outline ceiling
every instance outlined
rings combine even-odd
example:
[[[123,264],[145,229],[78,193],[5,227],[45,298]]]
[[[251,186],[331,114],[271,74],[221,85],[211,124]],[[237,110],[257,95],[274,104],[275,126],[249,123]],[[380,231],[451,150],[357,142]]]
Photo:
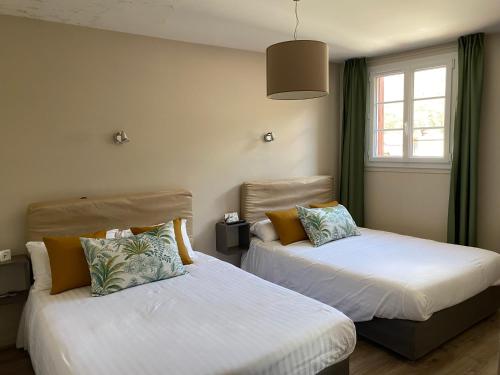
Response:
[[[294,4],[291,0],[63,0],[0,0],[0,13],[97,28],[197,43],[256,51],[264,51],[267,46],[276,42],[291,39],[295,25]],[[300,21],[298,39],[318,39],[329,43],[331,60],[340,61],[350,57],[373,56],[432,45],[455,40],[458,36],[479,31],[500,32],[500,0],[330,0],[301,0],[298,5]]]

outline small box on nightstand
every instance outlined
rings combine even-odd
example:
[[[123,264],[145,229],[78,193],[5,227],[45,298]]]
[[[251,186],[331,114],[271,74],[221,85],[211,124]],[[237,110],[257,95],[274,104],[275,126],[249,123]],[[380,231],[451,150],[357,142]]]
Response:
[[[226,254],[235,254],[249,249],[250,235],[249,223],[244,221],[239,223],[229,224],[222,222],[218,222],[216,225],[216,247],[217,251]]]

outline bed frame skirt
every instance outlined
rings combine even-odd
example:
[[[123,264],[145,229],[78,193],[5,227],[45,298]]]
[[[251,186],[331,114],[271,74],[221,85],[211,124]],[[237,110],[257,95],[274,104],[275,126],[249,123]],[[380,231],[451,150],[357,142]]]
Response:
[[[493,286],[461,303],[435,313],[427,321],[414,321],[408,320],[375,318],[371,321],[355,323],[358,335],[383,346],[411,360],[417,360],[450,339],[461,333],[478,322],[495,313],[500,307],[500,286]]]
[[[344,360],[328,367],[319,372],[317,375],[349,375],[349,357]]]

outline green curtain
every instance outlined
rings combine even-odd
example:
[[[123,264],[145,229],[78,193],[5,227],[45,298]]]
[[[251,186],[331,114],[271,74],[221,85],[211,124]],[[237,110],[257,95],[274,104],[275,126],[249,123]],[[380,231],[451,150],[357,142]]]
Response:
[[[364,155],[367,88],[367,73],[366,60],[363,58],[349,59],[345,62],[343,80],[343,114],[342,127],[343,131],[341,173],[340,188],[340,202],[348,209],[358,226],[364,226]]]
[[[448,217],[448,242],[471,246],[476,246],[477,187],[478,144],[483,80],[484,34],[474,34],[458,38],[458,88],[457,107],[454,128],[454,146],[450,186]]]

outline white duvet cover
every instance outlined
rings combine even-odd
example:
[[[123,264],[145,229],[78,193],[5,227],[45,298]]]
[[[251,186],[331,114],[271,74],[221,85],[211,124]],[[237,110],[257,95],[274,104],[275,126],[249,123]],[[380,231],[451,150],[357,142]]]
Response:
[[[353,321],[331,307],[260,279],[229,264],[198,252],[198,258],[194,264],[186,267],[190,274],[132,288],[103,297],[91,297],[88,287],[78,289],[51,296],[48,291],[31,292],[24,312],[17,344],[29,350],[34,369],[38,375],[104,374],[108,375],[149,374],[313,374],[348,357],[354,349],[356,339]]]
[[[433,313],[457,304],[500,282],[500,254],[480,249],[448,244],[385,232],[360,228],[362,235],[331,242],[316,248],[307,240],[284,246],[277,241],[265,243],[256,238],[252,239],[249,251],[242,258],[242,268],[262,278],[323,302],[338,309],[355,321],[368,321],[374,317],[407,319],[418,321],[427,320]]]

